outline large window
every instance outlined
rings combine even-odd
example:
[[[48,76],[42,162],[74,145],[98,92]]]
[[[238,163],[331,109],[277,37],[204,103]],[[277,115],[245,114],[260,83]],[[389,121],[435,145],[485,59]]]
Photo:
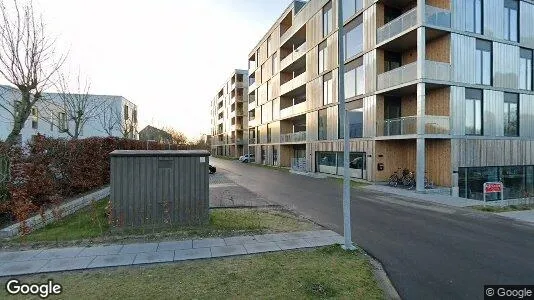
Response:
[[[528,49],[523,49],[523,47],[520,51],[520,77],[519,88],[521,89],[532,90],[533,82],[533,54],[532,50]]]
[[[333,85],[332,72],[328,73],[323,76],[323,105],[327,105],[333,103]]]
[[[343,42],[345,55],[345,59],[349,59],[354,56],[363,51],[363,32],[362,17],[360,16],[345,26],[344,31],[344,38]]]
[[[343,152],[316,152],[316,161],[317,171],[323,173],[338,175],[343,175],[344,168],[343,163]],[[366,154],[362,152],[349,152],[349,160],[350,176],[356,178],[367,179],[366,158]]]
[[[483,135],[483,130],[482,126],[483,118],[482,120],[483,99],[482,90],[474,89],[466,89],[465,92],[466,109],[465,120],[465,135]]]
[[[325,37],[332,31],[333,27],[333,18],[332,7],[332,3],[330,0],[323,8],[323,37]]]
[[[358,101],[349,102],[346,107],[347,111],[347,115],[349,130],[349,138],[359,138],[363,137],[363,109],[361,100],[356,100]],[[338,136],[341,140],[344,136],[344,117],[343,112],[339,109],[339,117]]]
[[[345,76],[344,75],[345,83],[345,89],[344,87],[345,94],[345,98],[348,99],[357,95],[364,94],[365,87],[365,83],[363,62],[363,58],[359,58],[346,65]]]
[[[327,109],[323,109],[318,111],[318,140],[326,140],[327,138]]]
[[[517,0],[504,0],[504,38],[511,41],[518,42],[519,31],[518,27],[519,21],[518,14],[519,8],[519,4]]]
[[[466,0],[465,13],[465,30],[471,32],[481,34],[483,33],[482,29],[483,19],[483,7],[482,0]]]
[[[476,52],[475,56],[476,62],[476,84],[492,85],[492,46],[491,42],[483,40],[477,39],[476,42]]]
[[[459,196],[465,198],[479,200],[483,200],[483,186],[485,182],[502,182],[504,186],[504,199],[514,199],[525,198],[534,196],[534,166],[497,166],[493,167],[481,167],[459,168]],[[500,196],[497,192],[493,194],[487,194],[486,201],[499,200]]]
[[[326,69],[327,49],[327,45],[326,41],[325,41],[318,45],[318,72],[319,74],[323,73]]]
[[[504,132],[505,136],[519,136],[519,95],[512,93],[504,93]]]
[[[343,21],[345,22],[357,12],[361,10],[363,7],[363,0],[342,0],[343,10]]]
[[[32,117],[32,128],[34,129],[38,129],[38,118],[39,116],[38,109],[34,107],[31,109]]]

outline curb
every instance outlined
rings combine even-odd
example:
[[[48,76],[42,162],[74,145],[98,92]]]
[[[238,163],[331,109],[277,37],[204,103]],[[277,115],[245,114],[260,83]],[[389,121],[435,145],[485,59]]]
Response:
[[[377,260],[367,254],[365,254],[368,258],[373,268],[373,272],[376,279],[380,288],[384,291],[385,295],[385,299],[389,299],[393,300],[402,299],[391,282],[381,263]]]

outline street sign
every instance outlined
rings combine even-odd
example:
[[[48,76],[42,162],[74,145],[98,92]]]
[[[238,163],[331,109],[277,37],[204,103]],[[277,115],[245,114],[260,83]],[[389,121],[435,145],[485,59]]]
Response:
[[[486,194],[499,193],[501,194],[500,200],[503,200],[503,193],[504,187],[502,182],[485,182],[483,186],[483,198],[485,203],[486,201]]]

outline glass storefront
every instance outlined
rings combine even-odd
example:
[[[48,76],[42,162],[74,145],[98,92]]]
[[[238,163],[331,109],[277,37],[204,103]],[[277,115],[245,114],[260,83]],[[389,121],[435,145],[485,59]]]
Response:
[[[465,198],[479,200],[483,200],[483,184],[486,182],[502,182],[504,186],[504,199],[514,199],[525,198],[534,196],[534,166],[508,166],[504,167],[483,167],[459,168],[459,196]],[[489,201],[499,200],[500,194],[488,194],[486,198]]]
[[[337,175],[343,175],[343,152],[317,152],[316,154],[317,172],[330,174]],[[367,179],[366,162],[366,154],[362,152],[350,152],[349,155],[349,161],[350,173],[351,177],[362,179]]]

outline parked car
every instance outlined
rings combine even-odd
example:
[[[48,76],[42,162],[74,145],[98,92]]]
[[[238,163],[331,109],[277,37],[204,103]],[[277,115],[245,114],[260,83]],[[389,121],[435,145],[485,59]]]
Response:
[[[250,161],[254,161],[254,154],[246,154],[242,156],[238,159],[242,162],[245,163],[249,163]]]
[[[210,164],[209,165],[209,174],[214,174],[216,171],[216,167],[215,167]]]

